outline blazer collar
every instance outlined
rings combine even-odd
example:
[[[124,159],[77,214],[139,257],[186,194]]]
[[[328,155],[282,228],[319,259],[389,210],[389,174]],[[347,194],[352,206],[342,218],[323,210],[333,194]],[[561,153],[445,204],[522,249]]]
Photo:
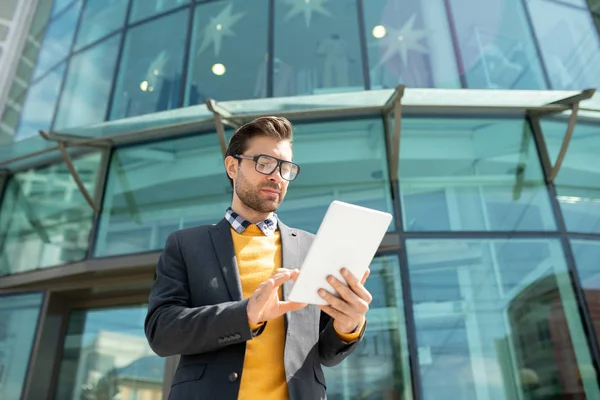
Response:
[[[219,263],[219,267],[232,300],[237,301],[242,300],[243,296],[237,261],[235,255],[233,243],[230,230],[231,225],[224,217],[220,222],[212,226],[209,230],[213,246],[215,250]]]

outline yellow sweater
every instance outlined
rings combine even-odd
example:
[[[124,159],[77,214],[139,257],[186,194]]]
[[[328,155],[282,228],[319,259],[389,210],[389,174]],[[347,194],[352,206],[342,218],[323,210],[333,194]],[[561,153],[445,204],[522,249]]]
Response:
[[[288,395],[284,364],[284,347],[285,343],[284,316],[268,322],[262,334],[247,342],[245,357],[238,399],[243,400],[247,399],[276,400],[289,399]],[[238,234],[232,227],[231,231],[244,298],[250,297],[259,285],[270,278],[274,271],[281,267],[282,253],[281,240],[279,230],[270,236],[265,236],[257,226],[253,224],[248,226],[242,234]],[[357,340],[360,330],[356,334],[346,335],[338,334],[342,340],[348,341]],[[281,289],[279,295],[281,299]]]

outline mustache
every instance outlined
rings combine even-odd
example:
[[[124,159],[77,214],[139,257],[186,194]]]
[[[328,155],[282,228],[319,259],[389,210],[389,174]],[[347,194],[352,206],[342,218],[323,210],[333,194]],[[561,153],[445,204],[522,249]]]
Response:
[[[280,186],[275,183],[269,183],[261,186],[260,189],[267,188],[273,189],[278,191],[282,191],[281,190]]]

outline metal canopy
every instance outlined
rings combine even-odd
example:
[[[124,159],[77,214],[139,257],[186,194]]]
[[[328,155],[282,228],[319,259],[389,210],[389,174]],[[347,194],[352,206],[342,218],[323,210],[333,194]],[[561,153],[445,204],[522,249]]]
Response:
[[[564,157],[575,123],[583,117],[589,120],[600,121],[600,98],[592,99],[595,89],[579,91],[491,90],[467,89],[426,89],[406,88],[402,84],[394,89],[388,89],[288,97],[218,102],[209,98],[204,104],[55,132],[41,132],[40,136],[30,138],[0,147],[0,168],[12,172],[62,160],[70,164],[65,157],[65,149],[70,148],[74,154],[83,154],[99,147],[105,149],[116,146],[166,138],[190,133],[216,131],[219,137],[222,152],[226,147],[225,126],[236,128],[242,124],[262,115],[278,115],[287,117],[295,121],[376,116],[394,117],[393,127],[389,126],[388,133],[390,152],[390,174],[397,175],[397,160],[402,115],[433,114],[437,113],[466,115],[475,112],[525,112],[534,117],[570,114],[569,127],[561,153]],[[553,176],[558,172],[560,164],[557,160]]]

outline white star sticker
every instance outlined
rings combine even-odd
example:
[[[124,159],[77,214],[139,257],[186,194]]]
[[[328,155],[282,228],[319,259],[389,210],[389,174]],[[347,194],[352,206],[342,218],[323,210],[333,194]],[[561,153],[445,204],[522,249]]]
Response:
[[[214,47],[215,56],[219,55],[222,41],[225,36],[235,36],[231,28],[242,18],[245,13],[243,12],[235,14],[232,14],[232,3],[231,3],[223,9],[216,17],[211,17],[210,21],[204,29],[204,32],[202,36],[202,40],[197,53],[198,55],[205,51],[212,43]]]
[[[428,36],[429,32],[426,30],[413,29],[416,16],[414,13],[400,29],[388,28],[386,36],[380,39],[373,45],[379,47],[385,48],[385,52],[381,58],[380,65],[381,65],[388,61],[394,56],[398,54],[402,58],[402,62],[407,66],[408,52],[413,51],[420,53],[427,53],[428,49],[419,42],[422,39]]]
[[[332,15],[324,7],[324,5],[327,0],[284,0],[286,4],[290,5],[292,7],[284,19],[287,21],[299,14],[303,13],[305,21],[307,27],[310,27],[310,24],[313,12],[320,14],[324,16],[330,17]]]

